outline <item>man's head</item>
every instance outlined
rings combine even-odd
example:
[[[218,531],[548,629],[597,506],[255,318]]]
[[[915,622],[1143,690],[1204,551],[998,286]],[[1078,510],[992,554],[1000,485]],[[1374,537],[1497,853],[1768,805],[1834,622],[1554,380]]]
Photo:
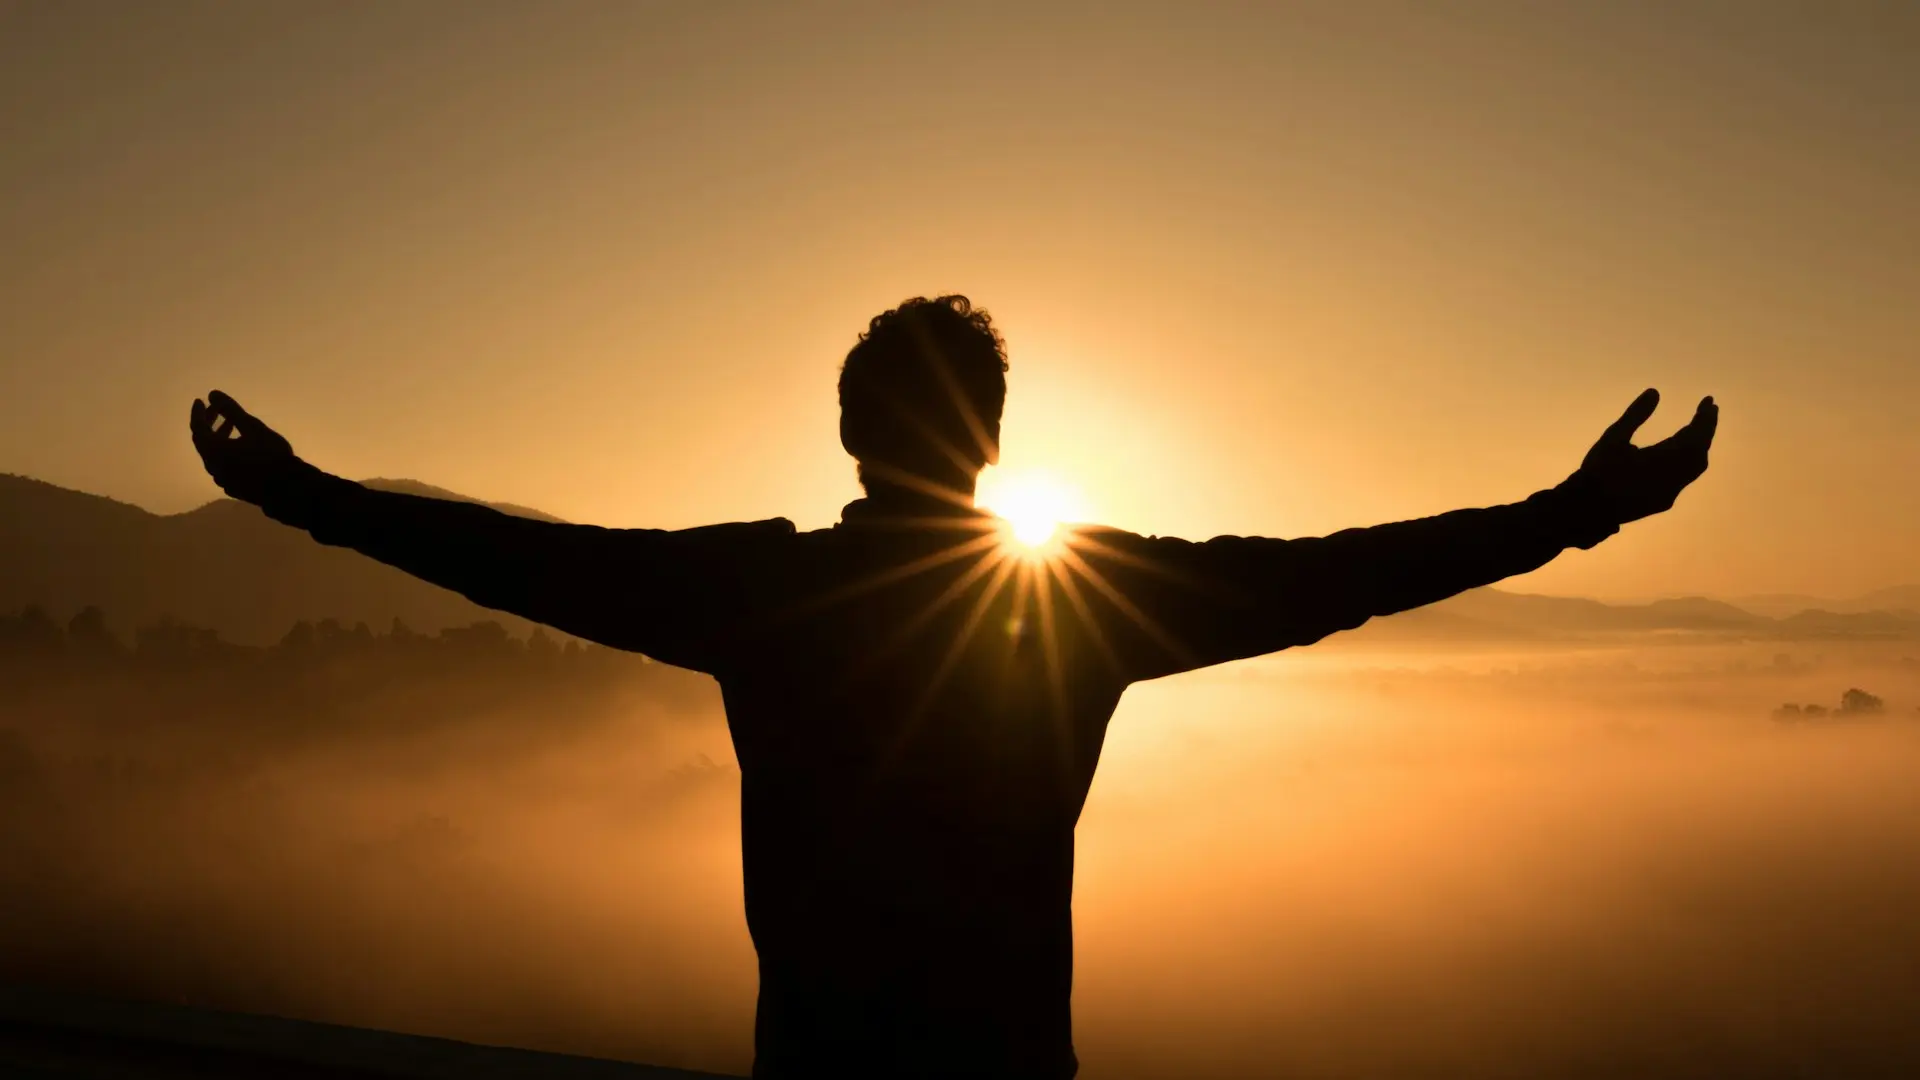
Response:
[[[882,488],[926,491],[929,484],[958,495],[971,495],[978,472],[997,458],[1000,423],[1005,397],[1007,364],[1004,346],[986,311],[975,308],[965,296],[949,295],[933,298],[915,297],[875,317],[845,359],[839,382],[842,445],[859,463],[860,480],[870,494]]]

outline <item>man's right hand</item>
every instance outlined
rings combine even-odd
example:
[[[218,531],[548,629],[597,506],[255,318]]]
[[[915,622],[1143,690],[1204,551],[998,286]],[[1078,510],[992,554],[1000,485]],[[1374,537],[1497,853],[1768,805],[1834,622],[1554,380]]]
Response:
[[[196,399],[191,408],[190,425],[193,442],[209,475],[225,493],[236,499],[260,506],[297,496],[306,481],[319,474],[317,470],[297,457],[286,439],[243,408],[224,392],[213,390],[205,402]]]

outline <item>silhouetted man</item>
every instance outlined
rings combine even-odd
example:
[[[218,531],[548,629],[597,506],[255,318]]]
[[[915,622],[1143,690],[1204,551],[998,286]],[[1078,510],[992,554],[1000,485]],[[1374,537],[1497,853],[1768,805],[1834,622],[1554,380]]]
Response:
[[[224,490],[326,544],[346,546],[475,600],[581,637],[716,676],[741,770],[745,905],[760,974],[755,1076],[1070,1077],[1077,1071],[1070,1026],[1072,838],[1111,715],[1129,683],[1288,648],[1540,567],[1568,547],[1591,548],[1628,522],[1665,510],[1706,467],[1718,410],[1709,397],[1679,434],[1648,448],[1630,442],[1659,400],[1649,389],[1602,436],[1570,478],[1521,502],[1299,540],[1221,537],[1202,543],[1077,526],[1046,551],[1025,551],[971,501],[977,473],[995,459],[1005,392],[1006,351],[985,312],[954,296],[912,299],[872,320],[840,372],[841,437],[866,491],[832,528],[802,533],[784,519],[673,531],[609,529],[515,518],[481,506],[371,490],[302,462],[284,439],[219,391],[192,406],[191,433],[209,472]]]

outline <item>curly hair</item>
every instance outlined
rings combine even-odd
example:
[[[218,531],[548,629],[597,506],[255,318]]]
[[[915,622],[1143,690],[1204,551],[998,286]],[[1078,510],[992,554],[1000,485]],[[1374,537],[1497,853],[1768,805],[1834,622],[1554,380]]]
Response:
[[[962,482],[971,491],[971,478],[994,457],[1005,399],[1007,362],[1004,342],[986,310],[975,307],[965,295],[951,294],[932,298],[914,297],[873,318],[845,359],[839,381],[843,445],[861,463],[863,483],[868,479],[865,465],[882,464],[936,481]]]

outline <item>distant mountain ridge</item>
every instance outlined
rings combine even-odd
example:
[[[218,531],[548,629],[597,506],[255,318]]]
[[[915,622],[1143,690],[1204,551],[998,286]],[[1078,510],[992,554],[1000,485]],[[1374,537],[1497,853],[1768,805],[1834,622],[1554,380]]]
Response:
[[[1907,585],[1880,589],[1860,596],[1838,599],[1799,594],[1763,594],[1736,598],[1735,602],[1742,607],[1760,614],[1783,617],[1810,610],[1849,614],[1877,611],[1920,612],[1920,585]]]
[[[483,501],[416,480],[404,479],[373,478],[359,481],[364,486],[378,490],[389,491],[451,501],[473,503],[486,506],[511,515],[555,523],[566,524],[565,520],[539,510],[511,503]]]
[[[120,634],[167,616],[220,631],[225,638],[248,645],[276,642],[297,620],[329,618],[385,629],[396,617],[422,633],[494,618],[521,635],[532,629],[524,620],[488,611],[459,596],[347,550],[319,545],[301,532],[267,519],[256,507],[221,498],[179,515],[158,515],[132,505],[19,476],[0,474],[0,612],[38,603],[61,620],[87,605],[99,605]],[[470,502],[482,502],[411,481],[374,480],[372,486]],[[560,520],[510,504],[486,504],[521,516]]]
[[[135,506],[20,476],[0,474],[0,613],[37,603],[62,620],[86,605],[98,605],[122,634],[167,616],[220,631],[227,639],[252,645],[276,642],[296,620],[330,618],[384,629],[396,616],[421,633],[493,618],[521,635],[532,629],[526,621],[491,611],[352,552],[316,544],[305,534],[273,522],[251,506],[221,498],[186,513],[160,516]],[[1713,635],[1767,639],[1920,638],[1920,586],[1902,586],[1843,602],[1807,598],[1809,606],[1790,610],[1789,597],[1763,597],[1751,607],[1703,597],[1683,597],[1629,605],[1480,588],[1416,611],[1379,619],[1343,638],[1356,640],[1544,642],[1633,633]],[[363,482],[374,488],[490,506],[517,516],[559,522],[557,517],[516,504],[487,502],[412,480],[379,478]]]
[[[1703,597],[1683,597],[1630,605],[1608,604],[1597,600],[1518,593],[1482,587],[1425,608],[1377,620],[1355,632],[1355,636],[1380,639],[1519,641],[1578,640],[1633,633],[1677,634],[1775,640],[1846,639],[1920,639],[1920,611],[1864,609],[1837,611],[1814,607],[1782,616],[1763,614],[1724,601]],[[1903,595],[1904,589],[1882,591],[1891,596]]]

